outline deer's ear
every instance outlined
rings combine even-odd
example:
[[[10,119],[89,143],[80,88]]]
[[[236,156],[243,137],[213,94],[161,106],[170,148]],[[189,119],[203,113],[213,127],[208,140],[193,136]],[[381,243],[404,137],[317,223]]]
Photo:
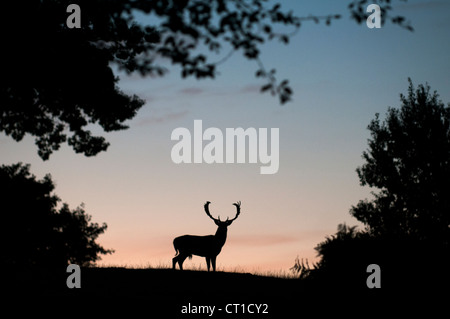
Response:
[[[220,226],[220,221],[216,220],[214,220],[215,224],[218,226]]]

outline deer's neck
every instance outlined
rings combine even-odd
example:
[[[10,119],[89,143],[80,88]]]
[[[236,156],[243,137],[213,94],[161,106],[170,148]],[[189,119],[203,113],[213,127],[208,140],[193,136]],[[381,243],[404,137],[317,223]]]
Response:
[[[217,232],[216,230],[215,236],[217,240],[219,245],[222,246],[225,244],[227,236],[227,228],[225,227],[218,227]]]

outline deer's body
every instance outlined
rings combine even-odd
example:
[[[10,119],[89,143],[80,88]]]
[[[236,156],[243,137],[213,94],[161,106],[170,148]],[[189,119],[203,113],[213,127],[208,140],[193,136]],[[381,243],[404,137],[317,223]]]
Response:
[[[237,214],[235,218],[231,220],[221,221],[212,217],[209,212],[209,201],[204,205],[207,215],[215,222],[218,227],[215,235],[200,236],[188,235],[181,236],[174,239],[173,244],[177,255],[173,259],[173,268],[175,269],[176,264],[178,263],[181,270],[183,269],[182,266],[185,259],[194,255],[205,257],[207,265],[208,271],[210,270],[210,265],[211,263],[214,271],[216,270],[216,258],[226,241],[227,235],[227,227],[237,218],[240,213],[240,202],[234,204],[237,208]]]
[[[186,235],[175,238],[173,243],[175,249],[177,253],[182,252],[188,255],[195,255],[203,257],[213,256],[213,255],[217,256],[220,252],[226,240],[226,232],[223,241],[219,241],[215,235],[201,236],[190,235]]]

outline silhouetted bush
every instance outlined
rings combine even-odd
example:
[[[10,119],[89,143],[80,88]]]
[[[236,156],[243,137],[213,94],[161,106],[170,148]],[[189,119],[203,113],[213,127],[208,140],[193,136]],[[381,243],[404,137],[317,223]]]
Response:
[[[448,254],[450,234],[450,109],[439,100],[436,92],[430,94],[430,86],[420,85],[415,89],[410,78],[408,96],[400,95],[402,104],[400,109],[389,108],[385,120],[381,121],[378,114],[368,127],[371,133],[368,150],[363,153],[365,164],[357,169],[361,184],[380,189],[378,193],[374,193],[374,199],[361,201],[351,209],[350,213],[367,227],[362,231],[357,231],[355,227],[349,227],[344,224],[339,225],[337,233],[328,237],[316,247],[320,260],[313,270],[307,271],[306,279],[313,280],[320,286],[357,289],[362,288],[367,289],[366,280],[369,275],[366,268],[371,264],[377,264],[381,268],[382,285],[385,289],[423,291],[428,288],[444,287],[449,283],[448,268]]]
[[[20,163],[7,166],[3,164],[0,168],[0,185],[2,186],[1,217],[3,228],[0,233],[1,239],[1,264],[11,269],[22,269],[32,267],[48,267],[52,268],[73,263],[84,266],[88,265],[99,259],[101,254],[107,254],[113,251],[105,249],[96,243],[96,238],[106,230],[107,224],[100,225],[90,222],[91,217],[85,213],[83,205],[71,211],[68,205],[64,204],[58,209],[57,204],[61,201],[53,192],[55,186],[49,174],[39,181],[30,173],[29,166]]]
[[[335,234],[328,237],[315,248],[320,259],[306,279],[312,280],[319,286],[335,287],[340,289],[345,288],[352,290],[367,290],[366,280],[369,275],[366,268],[371,264],[378,264],[381,269],[381,284],[384,291],[417,291],[440,286],[444,287],[448,282],[448,263],[445,245],[441,242],[419,240],[411,238],[411,239],[376,236],[365,231],[357,231],[355,227],[351,227],[341,224]]]

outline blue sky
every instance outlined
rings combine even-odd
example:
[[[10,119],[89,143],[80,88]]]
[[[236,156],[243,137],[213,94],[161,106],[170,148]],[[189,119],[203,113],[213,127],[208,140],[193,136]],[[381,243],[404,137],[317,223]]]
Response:
[[[346,7],[349,1],[293,1],[281,1],[282,8],[291,9],[300,16],[341,13],[342,18],[327,26],[306,21],[288,46],[276,42],[265,44],[261,58],[268,68],[276,68],[279,79],[288,78],[294,91],[293,101],[281,107],[276,98],[258,92],[261,82],[253,76],[258,65],[245,59],[237,51],[219,69],[221,75],[214,80],[181,80],[176,68],[163,78],[142,78],[138,75],[121,76],[120,86],[125,92],[137,94],[148,101],[125,131],[105,134],[111,145],[108,151],[93,158],[85,158],[64,146],[46,162],[40,161],[31,137],[17,144],[5,135],[0,136],[0,147],[3,165],[20,161],[32,164],[32,171],[39,177],[50,172],[57,185],[56,193],[73,208],[83,202],[94,221],[107,223],[109,228],[99,241],[107,248],[114,248],[116,253],[103,259],[104,264],[134,265],[169,264],[173,255],[172,238],[184,234],[213,234],[216,227],[203,212],[204,201],[211,201],[211,213],[234,216],[233,201],[242,200],[242,214],[230,227],[228,241],[218,259],[218,267],[231,268],[286,270],[292,266],[296,255],[315,260],[314,246],[336,230],[338,223],[359,224],[348,213],[351,206],[370,195],[370,190],[360,186],[355,170],[362,163],[361,154],[367,147],[367,126],[376,113],[385,114],[388,106],[399,107],[399,93],[406,93],[408,85],[407,78],[411,77],[415,85],[428,82],[446,104],[450,99],[450,1],[420,1],[396,2],[394,13],[406,16],[416,31],[411,32],[389,23],[378,29],[371,29],[350,20]],[[178,127],[193,128],[194,119],[202,119],[204,127],[280,128],[280,169],[275,175],[259,175],[259,164],[174,164],[169,155],[175,142],[170,140],[171,132]],[[186,264],[205,263],[200,258]]]

